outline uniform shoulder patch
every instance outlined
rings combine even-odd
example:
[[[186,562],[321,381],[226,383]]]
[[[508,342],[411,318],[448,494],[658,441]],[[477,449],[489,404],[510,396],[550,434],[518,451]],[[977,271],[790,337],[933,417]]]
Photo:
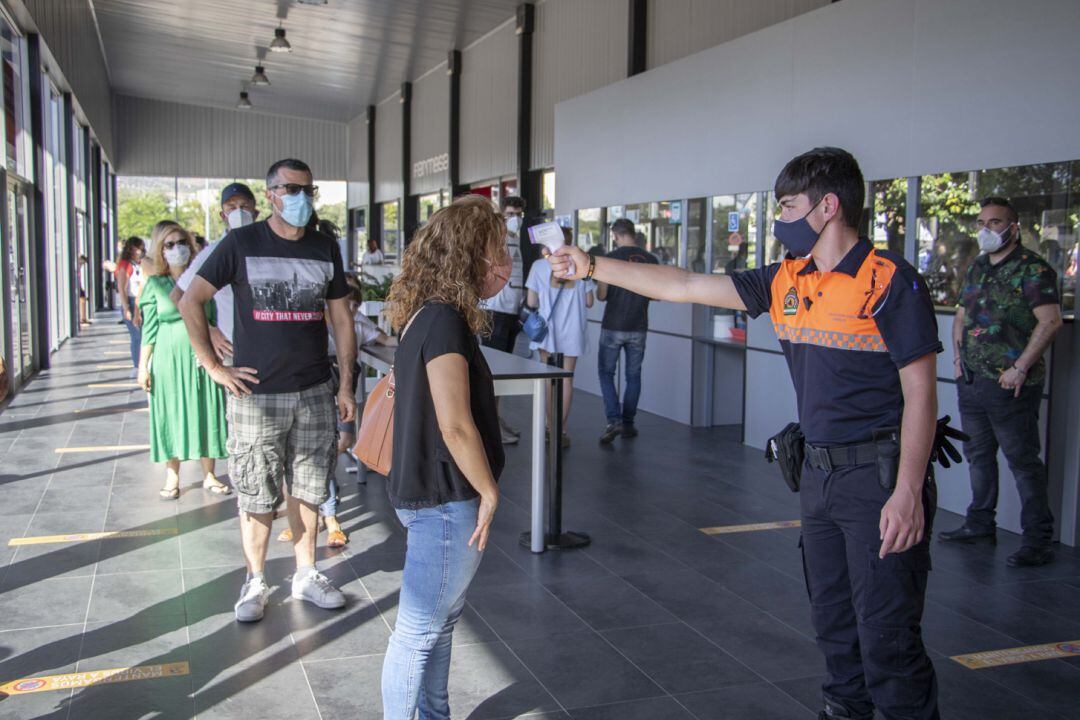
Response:
[[[783,304],[783,314],[786,316],[796,315],[798,310],[798,294],[796,289],[793,285],[787,292],[784,297]]]

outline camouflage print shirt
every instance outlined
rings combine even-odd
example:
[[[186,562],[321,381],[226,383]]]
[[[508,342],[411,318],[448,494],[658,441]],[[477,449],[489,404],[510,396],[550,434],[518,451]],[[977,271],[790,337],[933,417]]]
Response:
[[[969,267],[958,304],[964,311],[964,324],[961,345],[961,358],[965,366],[977,375],[995,380],[1018,359],[1026,347],[1037,322],[1033,309],[1041,305],[1059,303],[1056,271],[1039,256],[1023,246],[1019,246],[997,265],[992,265],[987,254],[980,255]],[[1041,358],[1028,371],[1026,384],[1042,384],[1045,374],[1045,361]]]

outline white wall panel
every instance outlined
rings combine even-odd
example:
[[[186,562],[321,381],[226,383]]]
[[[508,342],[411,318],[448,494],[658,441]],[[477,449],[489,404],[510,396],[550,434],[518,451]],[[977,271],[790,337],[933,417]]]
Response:
[[[346,141],[348,157],[346,172],[347,186],[347,207],[354,208],[366,206],[369,198],[368,157],[368,126],[365,113],[349,123],[346,130],[347,136]]]
[[[411,148],[412,173],[411,184],[411,193],[415,195],[432,192],[449,187],[449,172],[448,168],[450,80],[446,73],[446,63],[442,63],[434,69],[414,82],[412,87]]]
[[[548,0],[537,5],[534,44],[531,162],[533,169],[545,169],[554,165],[554,107],[557,103],[625,78],[627,69],[627,56],[629,3],[625,0]]]
[[[115,171],[120,175],[231,178],[261,178],[273,161],[293,156],[308,163],[318,180],[346,180],[346,153],[345,124],[188,105],[116,95],[114,113],[119,140]]]
[[[101,50],[89,2],[85,0],[24,0],[24,5],[32,17],[45,46],[59,67],[55,68],[66,82],[103,150],[108,158],[115,160],[112,97],[106,62]]]
[[[461,99],[461,133],[460,142],[461,164],[459,182],[468,183],[515,173],[517,169],[516,145],[517,139],[517,71],[518,53],[514,22],[510,21],[462,52]]]
[[[557,211],[654,200],[665,197],[691,197],[771,187],[778,171],[791,156],[822,143],[844,146],[857,155],[867,179],[890,178],[952,170],[1046,162],[1080,157],[1080,134],[1075,132],[1075,98],[1080,96],[1080,46],[1072,36],[1080,22],[1080,4],[1074,0],[1036,0],[1022,4],[1001,0],[863,0],[832,4],[557,105],[555,158],[559,176]],[[1010,87],[1006,111],[995,94],[965,92],[977,67],[994,67],[1003,87]]]
[[[400,91],[377,105],[375,121],[375,176],[372,180],[375,184],[375,202],[383,202],[394,201],[402,196],[402,143],[403,131],[402,116],[403,110],[400,101]]]
[[[653,68],[679,59],[738,37],[778,23],[827,4],[831,0],[649,0],[647,12],[647,67]],[[732,67],[732,73],[742,68]]]

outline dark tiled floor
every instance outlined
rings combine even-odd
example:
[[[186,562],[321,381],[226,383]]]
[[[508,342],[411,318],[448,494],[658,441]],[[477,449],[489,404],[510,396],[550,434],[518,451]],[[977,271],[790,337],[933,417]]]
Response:
[[[321,565],[350,598],[345,611],[328,612],[291,602],[285,589],[292,565],[289,547],[273,541],[268,571],[275,590],[265,621],[242,627],[232,620],[232,606],[243,578],[233,500],[207,495],[198,486],[197,467],[185,468],[183,496],[173,504],[157,500],[160,473],[139,449],[56,454],[57,447],[145,444],[148,418],[139,391],[125,388],[88,389],[89,382],[129,382],[127,372],[94,368],[123,361],[103,353],[124,348],[122,329],[105,319],[57,353],[53,369],[37,378],[0,416],[0,683],[28,677],[177,662],[190,662],[190,675],[8,697],[0,702],[0,718],[51,718],[77,720],[144,718],[374,719],[380,717],[379,680],[383,653],[394,622],[405,544],[377,477],[364,487],[341,471],[345,497],[341,515],[352,541],[345,551],[320,550]],[[706,537],[699,527],[795,519],[798,503],[756,450],[743,447],[730,429],[693,429],[645,415],[638,439],[604,448],[592,440],[602,424],[599,399],[579,394],[570,425],[576,443],[566,454],[566,526],[591,533],[595,543],[585,551],[535,556],[518,546],[518,534],[528,526],[528,451],[511,447],[492,544],[475,581],[456,637],[450,690],[455,717],[549,720],[792,719],[814,717],[823,663],[812,639],[795,528]],[[1057,660],[973,672],[948,659],[956,654],[1080,638],[1080,554],[1066,547],[1051,567],[1016,571],[1003,562],[1018,538],[1003,534],[998,548],[936,546],[923,633],[939,672],[945,718],[1075,717],[1080,662]],[[10,538],[103,530],[153,530],[161,535],[9,547]],[[503,405],[510,420],[527,428],[528,402],[510,398]],[[940,512],[937,525],[952,526],[958,519]]]

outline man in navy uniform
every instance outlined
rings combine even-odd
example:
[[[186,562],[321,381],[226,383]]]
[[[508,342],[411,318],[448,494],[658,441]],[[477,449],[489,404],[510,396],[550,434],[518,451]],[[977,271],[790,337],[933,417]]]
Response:
[[[796,394],[807,455],[801,478],[802,549],[813,622],[826,663],[822,717],[871,720],[875,709],[887,720],[938,719],[936,675],[922,642],[920,626],[930,561],[928,539],[937,495],[929,465],[936,429],[936,355],[941,349],[932,302],[922,278],[900,255],[879,250],[856,230],[865,200],[863,178],[855,158],[839,148],[816,148],[788,162],[773,187],[781,212],[773,233],[789,251],[783,262],[731,275],[703,275],[675,268],[594,258],[570,245],[549,258],[556,276],[593,279],[660,300],[701,304],[747,311],[753,317],[768,311],[788,363]]]

